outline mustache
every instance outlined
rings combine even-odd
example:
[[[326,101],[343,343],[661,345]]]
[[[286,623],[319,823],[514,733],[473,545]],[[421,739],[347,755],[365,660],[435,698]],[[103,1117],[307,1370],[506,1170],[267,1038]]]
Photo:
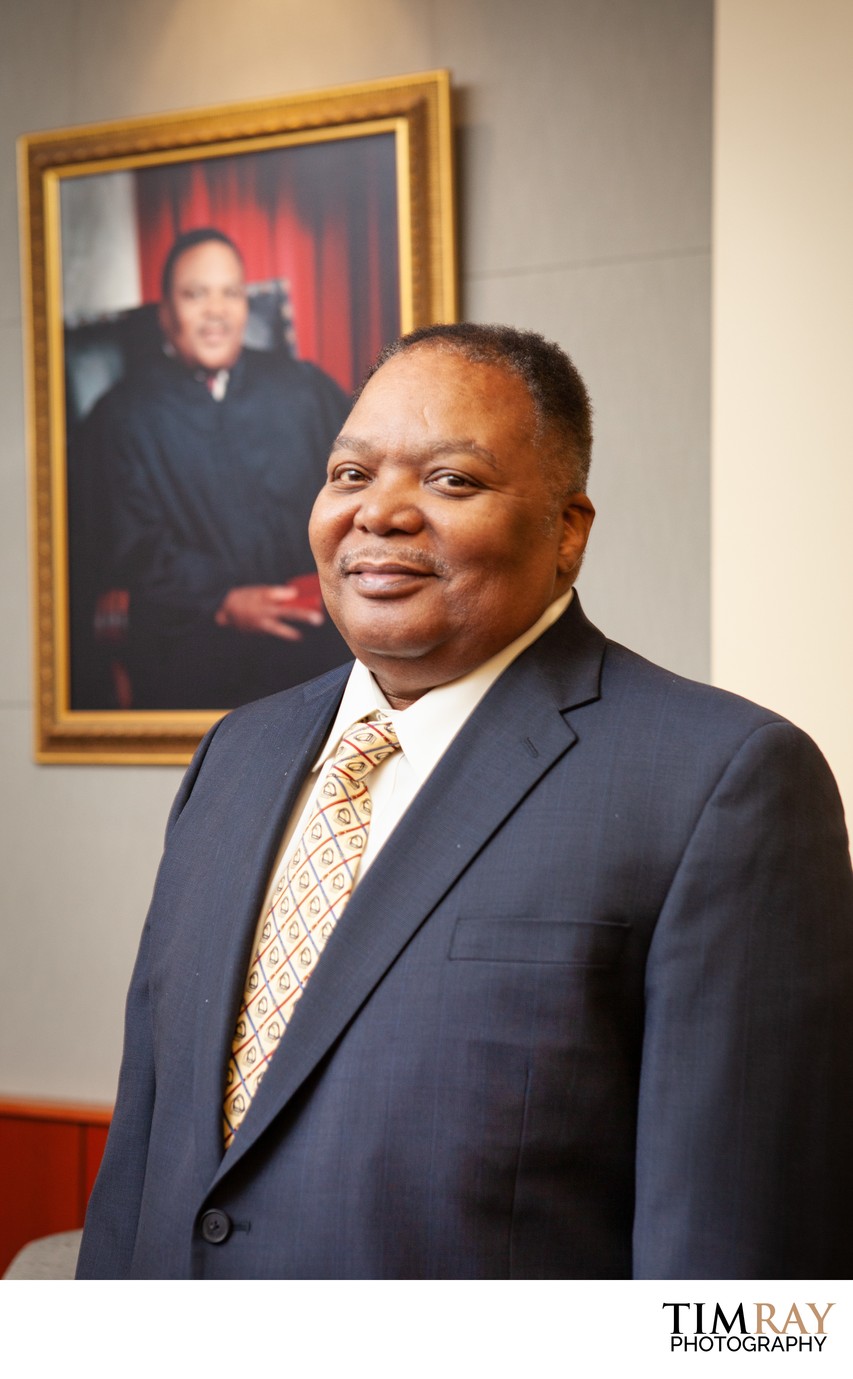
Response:
[[[377,566],[399,564],[436,576],[447,576],[450,572],[450,565],[440,557],[413,547],[399,546],[378,548],[366,546],[346,553],[340,557],[337,567],[339,575],[345,575],[351,572],[354,567],[360,564],[373,564]]]

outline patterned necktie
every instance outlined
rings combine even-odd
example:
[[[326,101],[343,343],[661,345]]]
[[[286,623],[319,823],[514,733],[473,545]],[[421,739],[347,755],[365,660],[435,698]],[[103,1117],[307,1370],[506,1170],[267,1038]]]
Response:
[[[366,843],[372,805],[366,778],[371,770],[400,747],[391,723],[376,717],[355,723],[343,736],[326,778],[311,806],[309,816],[277,884],[248,973],[228,1067],[223,1112],[225,1149],[229,1148],[305,986],[352,893]]]

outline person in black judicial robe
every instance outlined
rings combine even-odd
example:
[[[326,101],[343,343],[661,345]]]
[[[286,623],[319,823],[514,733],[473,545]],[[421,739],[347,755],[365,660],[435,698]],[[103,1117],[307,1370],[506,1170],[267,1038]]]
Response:
[[[242,260],[235,244],[217,230],[191,230],[175,242],[164,266],[159,320],[164,350],[140,361],[99,401],[72,446],[76,491],[71,496],[72,603],[103,619],[104,599],[128,598],[126,643],[119,650],[129,673],[129,707],[136,709],[227,708],[298,683],[343,661],[348,650],[323,610],[307,533],[308,516],[324,477],[329,448],[349,407],[344,393],[322,369],[281,352],[252,351],[243,347],[248,313]],[[72,707],[104,707],[84,699],[91,691],[72,663]],[[88,566],[92,587],[75,596],[73,578]],[[74,635],[84,636],[78,617]]]
[[[318,627],[301,624],[302,641],[285,641],[216,624],[215,615],[228,591],[236,586],[283,585],[314,570],[307,534],[307,517],[324,476],[326,455],[348,406],[341,390],[317,367],[279,354],[244,349],[233,367],[224,399],[216,402],[203,382],[176,360],[164,354],[107,393],[90,418],[89,433],[103,481],[111,529],[114,579],[130,591],[129,656],[135,708],[228,707],[295,684],[344,660],[348,651],[328,618]]]

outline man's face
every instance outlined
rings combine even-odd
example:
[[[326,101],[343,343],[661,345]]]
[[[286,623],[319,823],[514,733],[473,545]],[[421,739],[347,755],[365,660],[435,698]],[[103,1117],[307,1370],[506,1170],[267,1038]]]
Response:
[[[560,501],[550,487],[534,440],[535,412],[526,388],[517,376],[498,366],[474,363],[436,347],[422,345],[393,358],[369,381],[332,450],[327,479],[313,510],[309,533],[328,610],[355,655],[373,671],[389,698],[407,701],[478,666],[529,628],[557,595],[571,587],[595,512],[583,494]]]
[[[242,266],[238,257],[228,245],[209,240],[186,250],[175,262],[169,296],[160,306],[161,329],[179,357],[188,367],[215,370],[232,368],[241,351],[248,313]]]

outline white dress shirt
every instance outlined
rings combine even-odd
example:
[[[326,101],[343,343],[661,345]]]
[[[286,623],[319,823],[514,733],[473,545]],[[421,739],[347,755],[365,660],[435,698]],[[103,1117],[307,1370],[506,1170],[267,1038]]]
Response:
[[[481,699],[504,670],[560,617],[570,604],[572,589],[551,603],[532,627],[473,672],[429,691],[403,711],[391,707],[370,671],[359,660],[354,663],[333,726],[307,777],[289,819],[272,872],[260,922],[265,919],[276,883],[299,836],[344,733],[357,721],[380,711],[392,722],[402,748],[375,767],[368,778],[372,807],[366,847],[356,880],[363,876],[412,800]]]

